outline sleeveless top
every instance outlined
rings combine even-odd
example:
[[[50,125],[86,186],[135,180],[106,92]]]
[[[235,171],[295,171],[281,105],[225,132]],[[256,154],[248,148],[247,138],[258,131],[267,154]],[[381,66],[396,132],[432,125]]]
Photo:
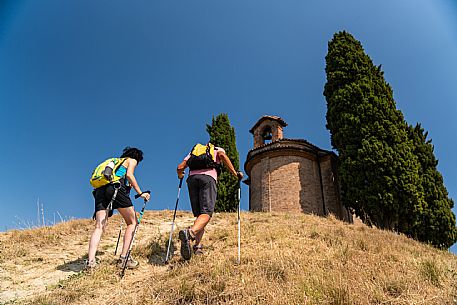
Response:
[[[127,169],[124,165],[121,165],[118,169],[115,174],[117,177],[121,177],[125,176]]]

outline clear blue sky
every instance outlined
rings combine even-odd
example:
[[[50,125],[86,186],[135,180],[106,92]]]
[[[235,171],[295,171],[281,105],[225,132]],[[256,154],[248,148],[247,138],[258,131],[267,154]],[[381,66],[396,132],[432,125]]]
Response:
[[[357,38],[377,65],[382,64],[386,79],[393,87],[395,100],[410,124],[421,122],[432,138],[439,167],[451,197],[457,200],[457,170],[455,161],[457,121],[457,5],[451,1],[438,0],[326,1],[275,0],[191,1],[118,1],[80,0],[76,1],[42,0],[38,1],[0,0],[0,157],[2,161],[0,230],[37,222],[37,198],[44,206],[46,219],[52,221],[57,211],[64,217],[90,217],[94,207],[88,180],[92,169],[105,158],[118,155],[126,145],[137,146],[146,154],[136,173],[142,188],[153,190],[149,209],[173,209],[178,185],[174,169],[195,142],[208,140],[204,125],[217,113],[227,112],[237,133],[237,143],[242,164],[253,143],[248,131],[262,114],[279,115],[289,123],[284,134],[290,138],[303,138],[324,149],[331,149],[328,131],[325,127],[326,102],[322,94],[325,81],[325,58],[328,42],[336,31],[347,30]],[[181,209],[190,209],[187,190],[183,189],[180,204]],[[242,208],[247,209],[247,190],[243,189]]]

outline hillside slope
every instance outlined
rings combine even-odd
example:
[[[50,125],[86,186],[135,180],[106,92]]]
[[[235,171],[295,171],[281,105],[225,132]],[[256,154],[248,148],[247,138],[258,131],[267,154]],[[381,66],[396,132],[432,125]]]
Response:
[[[255,213],[242,213],[242,263],[237,266],[237,230],[235,214],[215,214],[205,237],[206,254],[183,263],[179,256],[178,229],[189,225],[193,219],[189,213],[179,211],[174,238],[176,254],[169,265],[164,265],[165,246],[171,224],[172,211],[154,212],[150,211],[145,214],[134,248],[134,255],[141,263],[140,269],[127,271],[123,280],[118,278],[114,254],[119,222],[118,216],[113,217],[99,248],[100,267],[92,274],[81,272],[92,227],[91,220],[74,220],[47,228],[0,233],[0,304],[240,304],[457,304],[457,256],[419,243],[400,235],[367,227],[362,224],[346,224],[331,217],[323,218],[310,215]]]

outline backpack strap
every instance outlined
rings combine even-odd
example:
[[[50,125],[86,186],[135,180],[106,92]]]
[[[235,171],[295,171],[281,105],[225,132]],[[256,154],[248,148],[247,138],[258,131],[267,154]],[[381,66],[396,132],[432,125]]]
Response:
[[[121,184],[119,183],[114,183],[113,185],[114,189],[114,193],[112,198],[107,207],[108,213],[113,209],[113,204],[117,196],[117,194],[121,186]]]
[[[123,164],[127,159],[130,159],[127,157],[123,157],[125,158],[120,158],[121,160],[118,165],[114,168],[113,172],[114,176],[117,171]]]
[[[120,183],[114,183],[113,185],[114,189],[114,193],[112,198],[109,203],[106,209],[105,223],[107,223],[109,217],[112,216],[113,212],[113,204],[115,200],[119,190],[121,186]],[[95,213],[94,214],[95,216]]]
[[[190,154],[191,156],[195,148],[198,144],[199,143],[195,144],[192,148],[190,152]]]
[[[211,156],[213,160],[213,162],[215,162],[216,164],[217,156],[217,150],[215,145],[210,143],[211,142],[208,142],[207,147],[207,153],[211,155]],[[211,149],[211,144],[214,148],[214,156],[210,153]]]

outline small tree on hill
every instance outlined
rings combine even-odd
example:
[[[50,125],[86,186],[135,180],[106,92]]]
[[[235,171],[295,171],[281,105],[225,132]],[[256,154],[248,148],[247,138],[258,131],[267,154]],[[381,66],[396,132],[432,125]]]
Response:
[[[216,146],[223,148],[234,166],[235,170],[239,170],[239,154],[236,147],[235,130],[231,125],[227,114],[220,114],[212,118],[212,124],[207,126],[207,131],[210,137],[210,142]],[[236,211],[238,204],[238,199],[237,197],[239,185],[238,179],[235,177],[223,166],[220,175],[218,176],[217,193],[217,199],[215,207],[215,211],[219,212],[226,211]]]
[[[369,56],[366,55],[360,42],[347,32],[340,32],[335,34],[328,46],[328,53],[326,57],[326,68],[327,80],[324,91],[327,103],[327,128],[330,132],[332,146],[339,151],[339,173],[343,202],[346,206],[354,208],[356,215],[360,216],[365,222],[372,223],[381,228],[396,229],[407,234],[411,233],[416,220],[414,216],[423,208],[423,196],[419,181],[419,164],[413,152],[412,142],[408,137],[407,126],[402,114],[396,107],[391,87],[385,80],[380,66],[375,66]]]
[[[421,184],[424,191],[424,196],[426,204],[421,214],[417,215],[418,220],[412,232],[414,237],[421,241],[427,242],[437,247],[444,248],[448,248],[457,241],[457,236],[456,219],[454,214],[451,209],[453,208],[454,204],[453,200],[448,197],[448,193],[444,184],[442,176],[437,169],[438,160],[435,158],[433,145],[431,144],[431,140],[427,140],[428,133],[418,123],[415,127],[409,126],[409,135],[414,144],[414,153],[418,158],[420,165],[420,172]]]

